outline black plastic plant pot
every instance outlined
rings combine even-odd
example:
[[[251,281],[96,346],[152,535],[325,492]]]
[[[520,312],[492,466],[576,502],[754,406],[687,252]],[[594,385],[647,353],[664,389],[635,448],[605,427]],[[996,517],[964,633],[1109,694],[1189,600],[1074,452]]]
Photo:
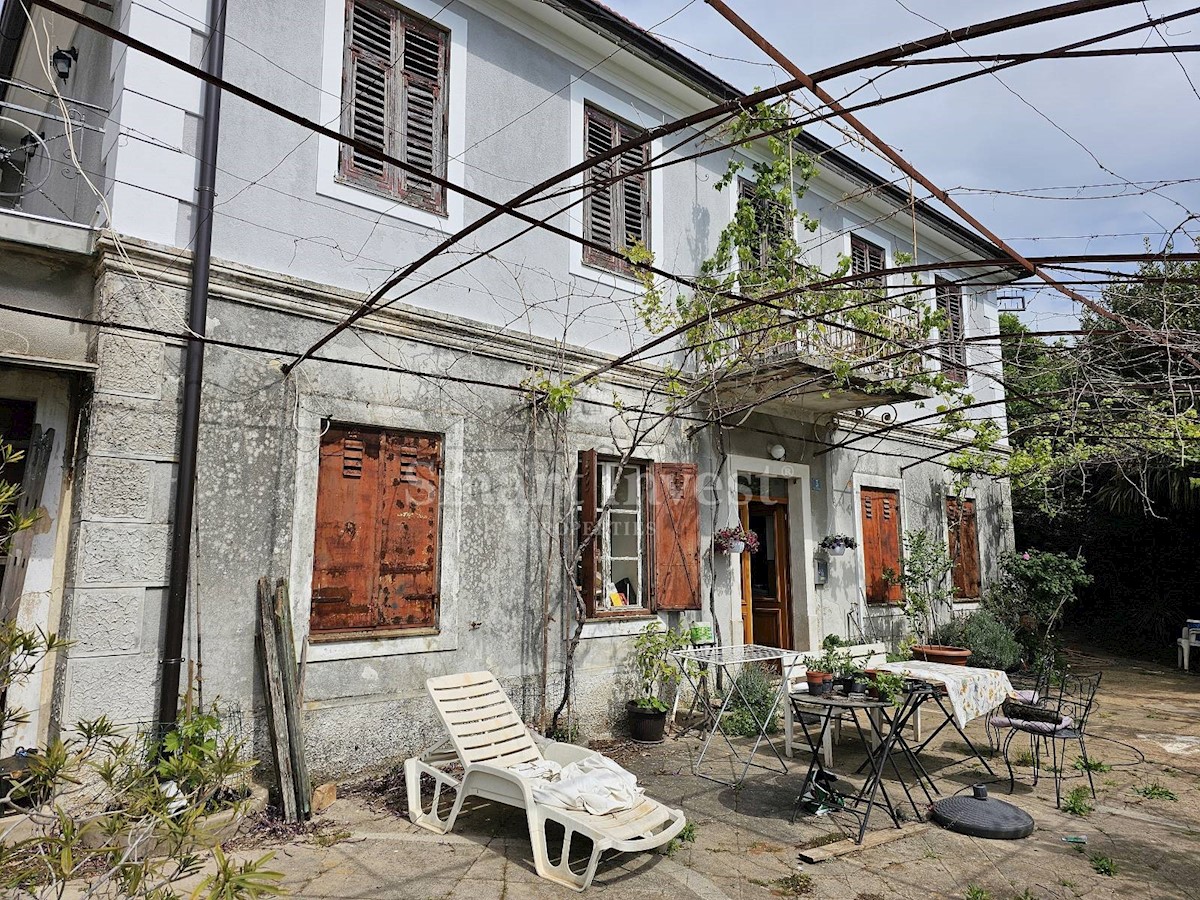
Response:
[[[667,712],[638,706],[636,701],[629,701],[626,707],[628,716],[631,740],[638,743],[655,744],[664,742]]]

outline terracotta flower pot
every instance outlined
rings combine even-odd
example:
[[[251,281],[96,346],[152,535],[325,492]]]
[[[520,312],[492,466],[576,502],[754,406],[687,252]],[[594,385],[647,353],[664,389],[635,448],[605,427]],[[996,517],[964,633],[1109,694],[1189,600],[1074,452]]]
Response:
[[[930,662],[964,666],[972,655],[972,651],[966,648],[941,645],[917,645],[912,648],[913,658]]]
[[[828,673],[817,670],[808,670],[806,674],[810,696],[821,696],[829,692],[832,688],[832,682],[833,678],[832,673]]]

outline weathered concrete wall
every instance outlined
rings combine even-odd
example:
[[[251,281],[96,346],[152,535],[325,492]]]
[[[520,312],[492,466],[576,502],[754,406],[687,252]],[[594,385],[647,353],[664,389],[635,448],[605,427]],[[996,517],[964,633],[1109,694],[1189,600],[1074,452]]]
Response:
[[[171,500],[176,459],[181,352],[178,342],[131,337],[127,334],[103,329],[96,335],[94,389],[84,414],[78,483],[66,580],[66,633],[75,643],[68,649],[62,718],[66,722],[103,715],[119,721],[146,721],[153,715],[160,655],[160,620],[168,568]],[[186,306],[186,292],[161,281],[149,285],[105,268],[96,284],[96,315],[108,321],[179,329]]]

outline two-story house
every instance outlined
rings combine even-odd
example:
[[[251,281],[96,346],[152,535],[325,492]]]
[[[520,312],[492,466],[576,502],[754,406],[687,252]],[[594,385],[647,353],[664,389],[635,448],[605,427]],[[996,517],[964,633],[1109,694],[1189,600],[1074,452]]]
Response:
[[[223,77],[236,85],[407,163],[397,167],[227,94],[222,101],[191,569],[183,654],[204,693],[259,721],[263,701],[254,640],[256,580],[286,578],[296,627],[310,768],[336,774],[420,749],[434,737],[423,684],[431,674],[492,669],[534,720],[558,703],[571,665],[570,721],[587,733],[617,727],[631,638],[650,619],[711,622],[723,640],[812,649],[828,634],[896,638],[901,618],[886,570],[899,567],[904,531],[923,527],[953,546],[960,600],[978,600],[1012,536],[1006,486],[983,478],[953,489],[945,461],[956,440],[936,434],[935,391],[897,385],[897,366],[965,382],[981,416],[1003,423],[994,271],[965,267],[998,251],[844,151],[802,134],[795,146],[819,171],[796,200],[817,230],[786,220],[806,262],[833,274],[843,259],[876,292],[912,283],[885,273],[900,258],[931,265],[924,297],[945,315],[935,343],[871,340],[849,327],[797,332],[680,410],[668,382],[700,373],[677,340],[585,381],[559,411],[534,413],[532,385],[553,386],[610,364],[652,338],[638,312],[642,285],[621,253],[644,245],[664,272],[698,274],[737,207],[740,188],[717,189],[734,153],[751,165],[767,152],[755,143],[729,149],[705,126],[639,145],[524,208],[567,235],[503,217],[434,258],[385,295],[388,302],[293,368],[283,369],[348,315],[384,280],[490,209],[445,183],[499,202],[656,126],[741,95],[739,90],[594,0],[312,0],[296,5],[229,3]],[[42,517],[5,563],[4,616],[66,634],[74,642],[5,701],[33,711],[16,744],[100,713],[131,723],[154,718],[163,636],[195,210],[201,85],[197,78],[59,15],[4,2],[0,28],[0,434],[31,453],[3,478],[22,482]],[[112,10],[74,0],[70,7],[196,66],[212,38],[200,0],[115,0]],[[760,552],[738,556],[714,552],[713,530],[741,522],[761,536]],[[858,549],[838,558],[819,550],[824,535],[856,535]],[[579,534],[593,521],[599,535],[578,553]],[[576,588],[585,611],[577,642]]]

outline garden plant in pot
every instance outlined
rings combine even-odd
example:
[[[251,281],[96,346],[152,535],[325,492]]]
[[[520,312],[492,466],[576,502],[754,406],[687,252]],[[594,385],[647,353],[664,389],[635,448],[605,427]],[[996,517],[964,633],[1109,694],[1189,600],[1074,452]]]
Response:
[[[901,586],[903,609],[916,642],[911,648],[914,659],[965,666],[972,653],[967,648],[934,644],[929,641],[937,630],[939,613],[953,610],[954,589],[949,576],[954,566],[944,542],[924,529],[905,531],[903,561],[899,572],[889,568],[883,574],[888,583]]]
[[[746,529],[739,525],[717,530],[714,534],[714,545],[718,552],[731,555],[736,555],[743,552],[756,553],[760,547],[759,538],[753,530]]]
[[[665,627],[658,620],[649,623],[634,642],[633,666],[637,680],[638,696],[628,701],[626,706],[632,740],[641,743],[660,743],[664,738],[666,719],[670,707],[661,697],[663,685],[676,681],[680,674],[679,665],[668,656],[673,651],[690,646],[690,633]]]
[[[852,536],[843,534],[832,534],[824,537],[818,545],[831,556],[839,557],[845,554],[847,549],[855,549],[857,546],[857,541]]]
[[[848,654],[839,652],[835,647],[829,647],[821,656],[809,658],[806,678],[810,695],[819,696],[832,692],[835,676],[843,673],[852,668]]]

